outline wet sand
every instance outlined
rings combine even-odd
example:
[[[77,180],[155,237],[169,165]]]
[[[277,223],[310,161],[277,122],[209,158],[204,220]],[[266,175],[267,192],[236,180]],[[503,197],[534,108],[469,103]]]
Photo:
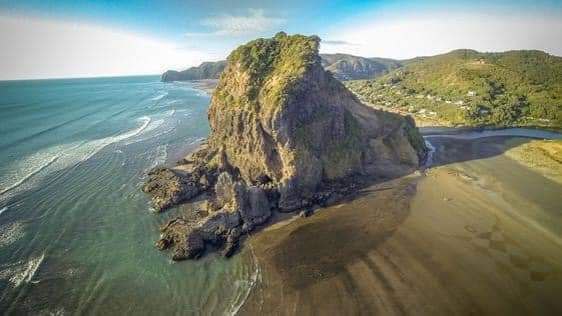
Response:
[[[251,237],[249,243],[261,269],[261,277],[239,314],[312,315],[420,314],[425,315],[495,315],[562,314],[562,223],[561,198],[562,186],[502,153],[518,143],[508,138],[491,138],[479,140],[436,140],[435,166],[423,176],[410,175],[374,185],[350,202],[319,210],[314,216],[277,224]],[[519,145],[527,141],[520,139]]]

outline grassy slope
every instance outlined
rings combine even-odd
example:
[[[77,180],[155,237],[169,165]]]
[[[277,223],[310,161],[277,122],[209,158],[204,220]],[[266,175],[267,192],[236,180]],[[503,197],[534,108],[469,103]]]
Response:
[[[535,125],[562,126],[562,58],[554,56],[538,51],[513,51],[502,53],[481,53],[471,50],[457,50],[446,54],[429,57],[417,58],[402,62],[405,66],[381,78],[374,80],[348,82],[347,86],[368,102],[394,107],[422,115],[436,116],[443,121],[454,124],[471,125]]]

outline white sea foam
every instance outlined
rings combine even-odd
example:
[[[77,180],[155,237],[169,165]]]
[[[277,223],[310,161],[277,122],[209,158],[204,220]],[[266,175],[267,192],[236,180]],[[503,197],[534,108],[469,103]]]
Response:
[[[143,133],[143,137],[136,137],[133,139],[127,140],[124,144],[124,145],[128,145],[139,142],[144,141],[151,138],[165,134],[172,130],[173,128],[155,134],[153,133],[149,133],[154,130],[155,130],[162,125],[165,121],[164,119],[157,119],[159,120],[154,120],[144,129]]]
[[[149,100],[156,101],[160,100],[168,95],[168,93],[166,92],[164,93],[163,93],[152,98]]]
[[[167,145],[159,145],[156,150],[156,157],[153,161],[153,168],[157,166],[158,165],[164,164],[167,158]]]
[[[261,281],[261,273],[257,259],[254,253],[253,249],[250,244],[250,251],[252,255],[253,267],[253,272],[248,280],[242,280],[236,281],[237,286],[242,287],[242,289],[237,290],[238,294],[233,301],[226,314],[229,315],[236,315],[245,302],[249,296],[252,290],[258,281]]]
[[[57,145],[35,153],[21,159],[7,168],[8,173],[0,178],[0,195],[3,199],[8,197],[18,189],[23,190],[28,189],[41,179],[46,175],[55,171],[61,170],[87,160],[92,157],[106,146],[132,138],[149,129],[152,119],[146,115],[138,119],[142,124],[138,127],[124,133],[95,140],[76,142],[67,144]],[[153,126],[152,129],[156,128],[158,126]]]
[[[424,140],[425,144],[429,151],[428,150],[426,158],[425,160],[424,167],[428,168],[429,167],[432,165],[433,161],[433,156],[435,152],[436,149],[435,148],[428,140]]]
[[[31,282],[32,279],[38,270],[45,257],[44,253],[39,256],[33,258],[27,262],[18,262],[14,264],[6,265],[1,268],[3,268],[0,272],[0,279],[7,279],[11,283],[14,288],[20,286],[23,282],[27,283]]]
[[[85,161],[89,159],[101,150],[107,146],[115,143],[123,141],[138,135],[147,129],[151,121],[151,118],[147,116],[144,116],[138,119],[143,122],[138,128],[129,131],[121,134],[91,141],[87,142],[82,148],[84,149],[80,158],[79,161]]]
[[[17,170],[19,174],[23,174],[19,179],[14,182],[6,187],[0,190],[0,195],[1,195],[17,187],[34,175],[38,173],[46,168],[60,158],[60,155],[55,155],[50,157],[45,160],[41,159],[41,155],[34,155],[28,159],[29,163],[22,169]],[[17,177],[17,175],[14,176]]]
[[[8,246],[17,240],[24,236],[24,225],[20,222],[15,222],[7,224],[0,226],[0,247]]]

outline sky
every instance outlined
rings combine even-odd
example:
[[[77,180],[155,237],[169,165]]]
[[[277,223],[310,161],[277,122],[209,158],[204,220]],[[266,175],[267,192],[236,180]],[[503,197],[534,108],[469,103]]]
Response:
[[[537,49],[562,57],[562,0],[462,1],[427,0],[423,1],[333,0],[248,0],[244,1],[176,0],[149,1],[145,0],[0,0],[0,80],[157,74],[169,69],[184,69],[202,62],[225,59],[233,48],[255,38],[272,36],[279,31],[321,36],[321,53],[346,53],[368,57],[383,57],[401,59],[438,54],[461,48],[469,48],[481,51],[502,51],[518,49]]]

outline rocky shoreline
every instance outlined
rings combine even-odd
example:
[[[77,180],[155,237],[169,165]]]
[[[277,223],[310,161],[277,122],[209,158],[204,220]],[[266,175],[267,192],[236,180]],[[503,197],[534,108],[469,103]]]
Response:
[[[403,174],[418,169],[427,149],[411,118],[376,110],[363,105],[338,81],[322,68],[318,52],[319,38],[280,33],[271,39],[260,39],[239,47],[229,56],[226,68],[213,94],[209,112],[211,134],[203,145],[172,168],[157,168],[151,171],[142,190],[151,196],[154,207],[160,211],[200,197],[194,204],[197,215],[190,219],[179,217],[171,220],[161,228],[161,237],[156,244],[160,250],[171,249],[173,260],[195,259],[200,257],[209,249],[219,249],[226,258],[232,255],[239,246],[242,237],[267,222],[274,212],[302,212],[305,217],[312,208],[329,205],[351,195],[384,174],[398,170]]]

